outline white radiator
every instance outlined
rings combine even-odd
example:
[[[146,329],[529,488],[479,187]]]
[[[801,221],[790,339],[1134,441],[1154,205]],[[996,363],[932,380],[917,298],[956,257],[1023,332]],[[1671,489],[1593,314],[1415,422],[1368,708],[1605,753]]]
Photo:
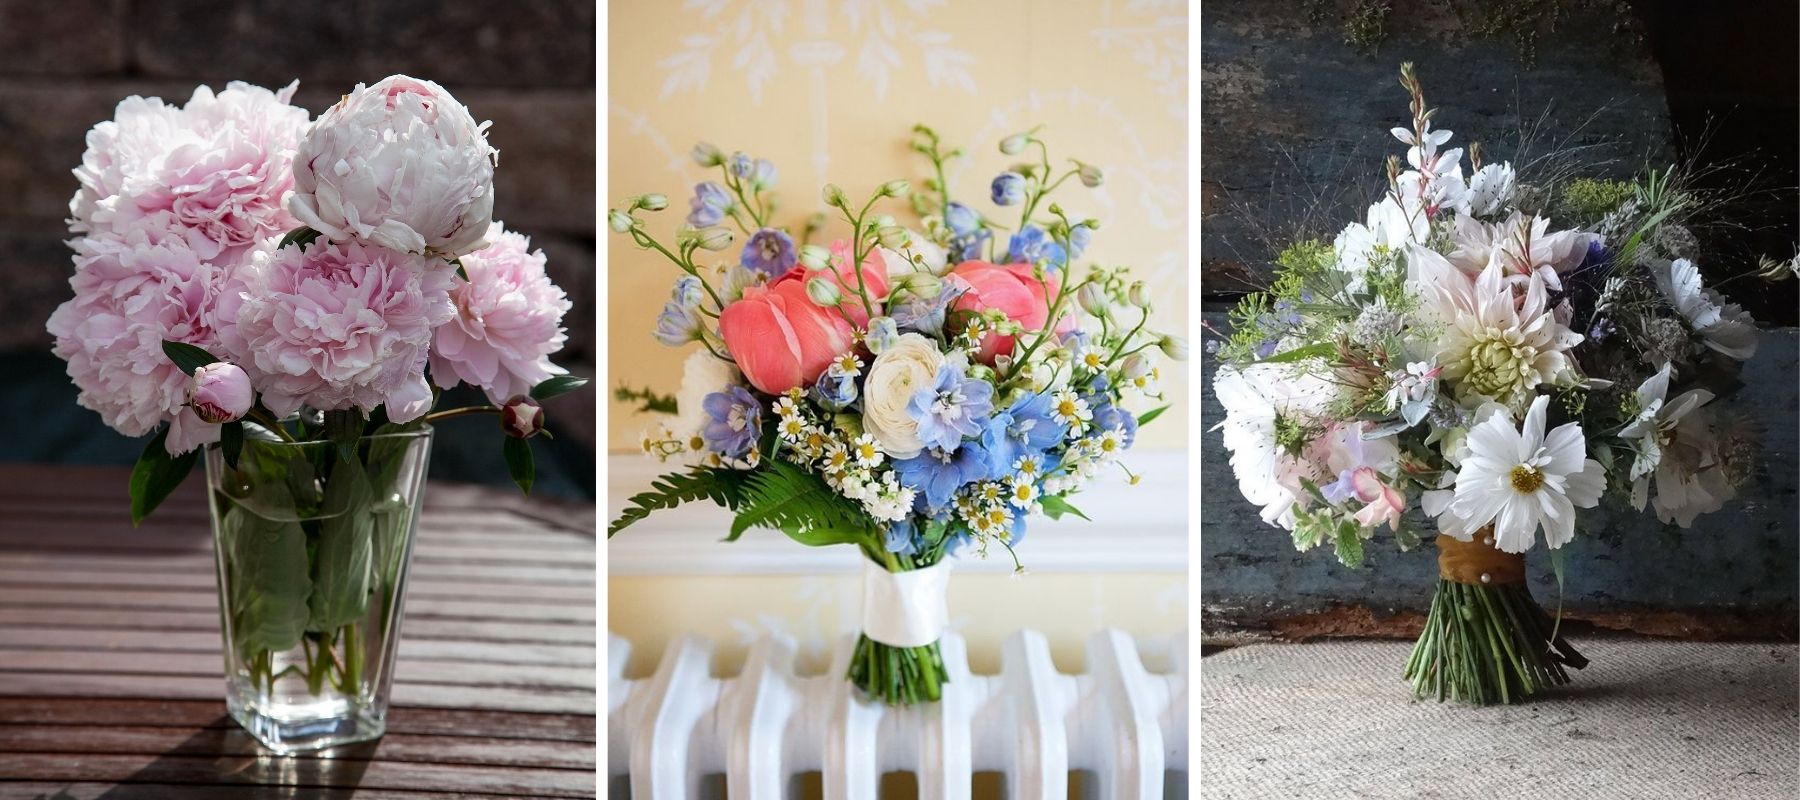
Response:
[[[883,772],[914,772],[923,800],[967,800],[974,772],[1003,772],[1012,798],[1066,798],[1071,770],[1093,771],[1102,797],[1114,800],[1162,799],[1165,770],[1187,773],[1187,672],[1185,635],[1172,640],[1170,674],[1148,673],[1131,638],[1112,629],[1094,634],[1086,643],[1088,674],[1066,676],[1055,671],[1044,636],[1033,630],[1016,631],[1003,643],[1001,675],[971,676],[962,639],[951,633],[942,638],[942,658],[951,678],[939,703],[898,710],[862,700],[844,676],[856,637],[841,638],[825,674],[796,678],[794,641],[784,636],[765,637],[752,646],[740,675],[721,679],[710,675],[711,643],[695,635],[672,641],[652,677],[639,681],[622,678],[630,644],[614,635],[609,646],[608,725],[609,768],[614,778],[628,775],[633,800],[697,799],[704,776],[724,774],[726,796],[733,800],[780,800],[795,775],[820,772],[825,800],[875,800]]]

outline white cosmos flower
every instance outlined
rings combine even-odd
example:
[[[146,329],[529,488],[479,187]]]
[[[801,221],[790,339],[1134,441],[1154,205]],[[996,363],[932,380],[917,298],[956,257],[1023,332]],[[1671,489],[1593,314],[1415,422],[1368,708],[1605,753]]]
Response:
[[[1636,394],[1641,411],[1637,417],[1620,432],[1620,438],[1636,440],[1636,455],[1629,474],[1633,482],[1631,502],[1640,511],[1648,501],[1653,476],[1656,490],[1655,509],[1659,520],[1688,528],[1699,514],[1718,510],[1736,494],[1719,455],[1719,444],[1709,409],[1701,410],[1715,396],[1708,390],[1695,388],[1665,403],[1671,368],[1667,365],[1640,386]]]
[[[1523,409],[1539,385],[1556,382],[1572,370],[1573,362],[1567,353],[1585,339],[1562,323],[1547,305],[1548,297],[1542,274],[1533,274],[1525,280],[1523,297],[1518,297],[1496,263],[1490,263],[1473,282],[1436,252],[1416,245],[1408,248],[1409,285],[1423,296],[1423,310],[1443,327],[1435,342],[1437,363],[1442,367],[1441,378],[1454,387],[1458,399],[1492,398],[1517,412]]]
[[[1567,423],[1545,434],[1548,395],[1533,400],[1521,429],[1515,431],[1509,418],[1497,415],[1475,426],[1469,433],[1466,455],[1454,481],[1454,498],[1447,509],[1462,523],[1459,531],[1444,531],[1461,539],[1487,525],[1494,525],[1497,550],[1522,554],[1535,542],[1537,529],[1542,526],[1548,547],[1559,548],[1573,538],[1575,509],[1596,506],[1605,483],[1603,466],[1586,456],[1586,443],[1578,423]]]
[[[1658,260],[1650,265],[1658,286],[1680,313],[1701,336],[1706,346],[1727,356],[1742,361],[1754,355],[1757,345],[1757,332],[1752,318],[1737,305],[1729,303],[1715,291],[1704,288],[1697,266],[1686,258],[1672,261]]]
[[[1621,438],[1636,440],[1636,455],[1628,476],[1634,481],[1633,504],[1641,510],[1647,497],[1649,476],[1660,464],[1664,447],[1670,443],[1681,420],[1689,413],[1712,400],[1714,393],[1702,388],[1692,389],[1676,397],[1673,401],[1665,402],[1672,367],[1665,363],[1657,373],[1642,383],[1635,393],[1640,414],[1619,433]]]
[[[1245,499],[1263,508],[1262,520],[1291,530],[1295,521],[1293,508],[1301,498],[1297,477],[1320,478],[1328,471],[1324,458],[1296,457],[1293,452],[1313,449],[1310,442],[1294,440],[1298,430],[1315,425],[1338,392],[1334,385],[1318,377],[1290,371],[1289,365],[1257,364],[1242,368],[1222,366],[1213,380],[1213,390],[1227,414],[1215,429],[1222,428],[1225,447],[1232,453],[1230,461]]]

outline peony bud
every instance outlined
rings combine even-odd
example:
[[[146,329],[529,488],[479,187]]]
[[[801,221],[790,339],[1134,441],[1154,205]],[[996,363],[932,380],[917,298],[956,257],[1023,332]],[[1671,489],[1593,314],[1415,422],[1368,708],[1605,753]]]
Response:
[[[812,271],[824,270],[828,268],[831,254],[828,248],[816,245],[803,245],[800,250],[798,257],[799,264]]]
[[[705,142],[698,142],[689,154],[696,164],[702,167],[713,167],[722,164],[724,160],[724,156],[721,150],[712,144]]]
[[[1001,140],[999,147],[1000,152],[1007,155],[1016,155],[1024,151],[1030,140],[1029,134],[1019,133],[1008,136]]]
[[[1173,334],[1164,334],[1159,340],[1157,345],[1164,354],[1173,359],[1180,361],[1186,361],[1190,352],[1187,340],[1183,337]]]
[[[700,248],[711,251],[720,251],[730,246],[733,240],[733,233],[728,229],[721,226],[710,226],[697,230],[696,235],[696,240]]]
[[[821,189],[821,198],[828,206],[839,207],[844,206],[846,202],[844,193],[841,188],[834,184],[828,183]]]
[[[1146,284],[1142,281],[1133,281],[1128,290],[1128,301],[1134,306],[1141,309],[1149,309],[1152,304]]]
[[[900,250],[906,248],[910,243],[910,235],[905,228],[894,225],[888,225],[878,228],[877,233],[878,241],[882,246],[891,250]]]
[[[808,280],[805,287],[807,296],[817,305],[825,307],[837,307],[841,302],[842,298],[840,290],[834,282],[821,278],[813,278]]]
[[[1104,290],[1100,284],[1093,282],[1089,282],[1082,285],[1078,292],[1077,299],[1081,308],[1088,313],[1096,317],[1104,317],[1108,315],[1109,311],[1107,299]]]
[[[1090,188],[1099,188],[1104,182],[1104,172],[1100,167],[1089,164],[1082,164],[1079,170],[1079,179],[1086,186]]]
[[[909,182],[905,180],[894,180],[883,184],[880,188],[881,194],[888,197],[898,197],[906,194],[910,188]]]
[[[544,430],[545,415],[540,405],[530,397],[523,395],[511,397],[502,407],[500,417],[501,427],[508,437],[523,439],[530,438]]]
[[[665,194],[654,193],[644,195],[638,200],[637,205],[645,210],[654,211],[661,211],[668,207],[668,200]]]
[[[608,220],[609,226],[615,233],[627,233],[633,228],[633,219],[625,213],[614,209],[608,211]]]
[[[197,369],[190,380],[187,405],[205,422],[216,424],[234,421],[243,417],[254,403],[254,394],[247,375],[239,366],[224,362],[216,362]]]

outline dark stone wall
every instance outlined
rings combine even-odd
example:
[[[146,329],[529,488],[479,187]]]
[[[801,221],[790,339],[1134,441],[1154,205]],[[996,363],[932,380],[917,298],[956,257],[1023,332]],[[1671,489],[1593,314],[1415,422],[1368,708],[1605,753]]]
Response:
[[[111,116],[116,102],[135,93],[183,103],[196,85],[242,80],[274,88],[299,79],[297,102],[317,114],[354,86],[400,72],[434,80],[452,91],[479,120],[493,120],[489,139],[501,152],[495,215],[546,252],[553,277],[575,303],[565,322],[571,340],[558,361],[576,373],[592,378],[595,353],[595,6],[572,0],[524,0],[500,4],[470,0],[326,0],[322,2],[194,0],[0,0],[0,268],[8,276],[0,297],[0,406],[0,418],[0,461],[76,461],[129,464],[141,445],[106,430],[95,415],[78,407],[42,324],[67,295],[70,267],[65,220],[87,129]],[[558,440],[538,444],[542,490],[592,498],[595,396],[590,390],[556,399],[548,409]],[[506,483],[497,437],[483,425],[459,421],[441,430],[433,477]]]

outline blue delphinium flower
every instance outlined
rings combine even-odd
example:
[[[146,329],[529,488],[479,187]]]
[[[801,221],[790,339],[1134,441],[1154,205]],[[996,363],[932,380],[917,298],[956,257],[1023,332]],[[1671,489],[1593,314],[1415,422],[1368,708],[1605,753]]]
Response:
[[[755,446],[760,430],[761,407],[757,400],[741,386],[731,385],[723,391],[709,394],[703,399],[703,407],[709,418],[702,431],[702,438],[708,450],[730,458],[741,458]]]
[[[1038,393],[1026,393],[1006,409],[996,412],[989,420],[982,434],[982,441],[989,455],[992,478],[999,478],[1011,473],[1014,463],[1023,455],[1040,453],[1060,442],[1066,434],[1066,427],[1055,420],[1050,396]]]
[[[982,380],[967,378],[954,365],[946,364],[940,368],[933,386],[918,390],[909,401],[907,408],[909,415],[919,423],[918,436],[926,445],[946,451],[956,450],[964,437],[978,435],[986,416],[992,411],[992,385]]]
[[[1121,430],[1121,443],[1128,448],[1134,443],[1138,425],[1136,418],[1133,414],[1115,405],[1109,396],[1110,382],[1104,375],[1097,375],[1090,381],[1086,390],[1080,394],[1092,413],[1091,426],[1092,431],[1104,431],[1116,428]]]
[[[969,284],[960,280],[945,280],[937,295],[923,297],[911,292],[904,292],[899,298],[890,298],[888,310],[897,328],[934,335],[944,327],[947,307],[970,289]]]
[[[1083,224],[1077,224],[1070,229],[1069,237],[1070,258],[1079,258],[1092,241],[1093,229]]]
[[[947,247],[947,254],[955,262],[978,260],[982,258],[987,244],[992,238],[992,232],[986,228],[981,228],[970,234],[962,235],[952,238]]]
[[[928,510],[942,509],[950,504],[957,490],[966,484],[986,478],[988,473],[988,455],[979,442],[969,441],[953,452],[932,446],[913,458],[894,461],[894,468],[901,485],[915,490],[923,500]]]
[[[889,523],[886,529],[884,539],[884,548],[889,552],[904,555],[909,555],[917,551],[916,526],[910,518]]]
[[[864,343],[871,353],[878,355],[898,342],[899,334],[896,323],[891,317],[880,316],[870,319],[864,338]]]
[[[657,340],[669,346],[678,346],[699,338],[703,322],[698,309],[703,298],[703,289],[699,278],[692,276],[683,276],[675,282],[670,298],[659,315],[654,335]]]
[[[838,374],[833,374],[834,370],[829,370],[820,374],[811,391],[812,398],[820,405],[833,411],[840,411],[854,403],[858,397],[858,390],[854,376]]]
[[[695,195],[690,200],[691,211],[687,218],[688,223],[697,227],[705,227],[719,224],[724,218],[725,214],[733,208],[736,203],[725,188],[713,181],[704,181],[695,186]]]
[[[1010,529],[1004,541],[1009,547],[1017,547],[1025,537],[1029,515],[1028,510],[1012,506],[1010,510],[1012,515]]]
[[[1017,172],[1007,171],[997,176],[991,184],[991,199],[996,205],[1005,206],[1017,205],[1023,201],[1025,193],[1025,178]]]
[[[754,168],[754,161],[747,155],[740,151],[733,153],[728,162],[728,167],[732,175],[740,179],[749,178]]]
[[[778,173],[773,162],[763,158],[757,158],[754,163],[749,176],[750,184],[759,189],[770,189],[776,185]]]
[[[1008,261],[1012,263],[1044,263],[1047,269],[1054,270],[1066,265],[1067,255],[1062,245],[1054,240],[1046,231],[1036,225],[1028,225],[1010,237],[1008,248]]]
[[[740,255],[740,263],[743,267],[762,273],[772,280],[788,272],[797,262],[797,250],[791,237],[784,231],[773,228],[762,228],[752,235],[746,243]]]
[[[951,202],[944,209],[943,216],[946,227],[957,236],[969,235],[975,233],[980,227],[980,217],[978,213],[964,204],[957,202]]]

